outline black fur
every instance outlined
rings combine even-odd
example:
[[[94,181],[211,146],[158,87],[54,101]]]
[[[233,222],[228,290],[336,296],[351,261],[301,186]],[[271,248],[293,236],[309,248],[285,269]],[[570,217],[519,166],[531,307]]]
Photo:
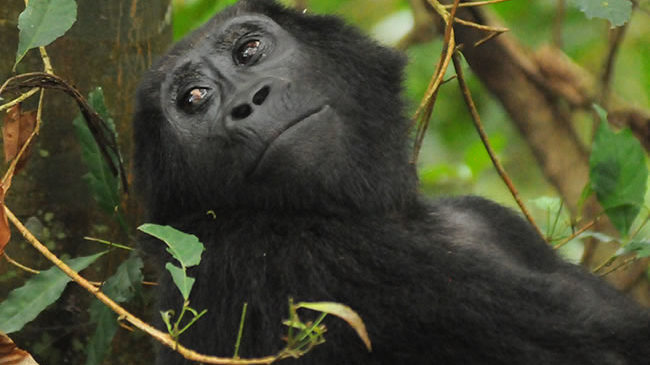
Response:
[[[202,353],[232,357],[243,302],[250,303],[240,355],[246,357],[272,354],[282,348],[288,297],[301,301],[336,301],[353,307],[363,318],[374,346],[369,353],[351,329],[340,320],[327,317],[327,342],[293,364],[647,364],[650,358],[650,321],[647,313],[598,279],[559,259],[522,219],[509,210],[480,198],[468,197],[427,202],[417,196],[415,173],[409,163],[408,119],[404,115],[400,97],[403,56],[376,44],[334,17],[299,14],[267,0],[241,1],[180,42],[147,74],[139,90],[135,123],[136,184],[143,198],[149,220],[196,234],[207,248],[200,266],[190,273],[197,278],[191,297],[191,307],[209,310],[179,341]],[[159,309],[179,309],[182,300],[167,274],[161,276]],[[180,356],[163,349],[158,356],[158,364],[184,364]],[[187,104],[193,89],[206,93],[205,103]],[[257,51],[256,61],[242,66],[236,61]],[[261,41],[259,48],[240,48],[252,39]]]

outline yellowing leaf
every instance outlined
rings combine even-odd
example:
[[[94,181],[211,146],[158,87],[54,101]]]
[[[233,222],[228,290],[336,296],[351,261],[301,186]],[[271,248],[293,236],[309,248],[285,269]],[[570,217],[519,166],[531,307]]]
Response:
[[[297,305],[298,308],[304,308],[329,314],[336,316],[344,320],[353,328],[364,343],[369,352],[372,350],[371,342],[368,335],[365,325],[359,315],[349,307],[340,303],[330,302],[302,302]]]

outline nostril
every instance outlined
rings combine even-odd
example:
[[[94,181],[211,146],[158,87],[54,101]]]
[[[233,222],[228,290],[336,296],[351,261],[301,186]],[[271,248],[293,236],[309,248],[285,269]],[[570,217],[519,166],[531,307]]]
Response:
[[[252,111],[252,109],[250,105],[246,104],[242,104],[237,106],[231,111],[231,115],[233,119],[237,120],[244,119],[251,115]]]
[[[264,86],[254,95],[252,100],[255,105],[261,105],[265,101],[268,96],[270,91],[270,87],[268,86]]]

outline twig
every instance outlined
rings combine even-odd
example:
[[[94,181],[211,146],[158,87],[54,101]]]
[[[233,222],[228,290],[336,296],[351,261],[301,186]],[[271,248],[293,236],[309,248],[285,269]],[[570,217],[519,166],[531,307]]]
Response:
[[[0,112],[10,108],[15,105],[20,103],[25,100],[37,93],[40,89],[38,88],[33,88],[28,91],[22,94],[16,98],[4,104],[0,105]]]
[[[611,269],[597,275],[603,277],[624,267],[633,262],[637,260],[638,259],[635,254],[634,256],[630,257],[629,257],[624,260],[619,264]],[[598,271],[599,270],[594,270],[594,272]]]
[[[243,334],[244,325],[247,312],[248,303],[244,302],[241,315],[239,328],[237,337],[235,345],[235,350],[233,358],[237,359],[238,357],[239,359],[239,352],[241,341]]]
[[[239,365],[252,364],[269,364],[288,356],[280,352],[278,355],[259,358],[245,359],[238,359],[224,358],[205,355],[198,353],[183,346],[174,341],[170,335],[158,330],[129,312],[103,293],[102,291],[69,267],[55,255],[32,234],[17,218],[8,207],[4,206],[5,212],[7,217],[29,243],[73,280],[107,306],[121,318],[143,331],[164,345],[179,352],[182,356],[189,360],[211,364]]]
[[[110,246],[110,247],[114,247],[130,251],[134,250],[133,249],[133,248],[126,245],[114,243],[109,241],[97,238],[85,236],[84,239],[88,241],[96,242]]]
[[[562,247],[575,238],[586,231],[591,228],[596,224],[597,220],[593,220],[578,230],[568,237],[563,240],[559,243],[557,245],[553,246],[554,249],[558,249]]]
[[[26,266],[14,260],[5,252],[4,252],[2,256],[11,264],[19,268],[20,269],[33,274],[39,274],[40,272],[39,270],[33,269]]]
[[[481,6],[500,3],[505,2],[511,0],[487,0],[485,1],[464,2],[458,5],[458,7],[462,8],[463,7],[470,7]],[[454,4],[450,4],[446,5],[442,5],[448,9],[453,8]]]
[[[484,145],[484,146],[498,173],[507,186],[523,214],[540,236],[544,240],[544,235],[534,220],[521,199],[517,190],[501,164],[490,144],[489,139],[482,125],[479,114],[476,108],[464,78],[458,52],[454,52],[452,58],[458,81],[466,104],[470,112],[475,127]]]
[[[413,118],[414,121],[420,121],[416,134],[414,148],[411,163],[415,164],[418,158],[430,120],[434,105],[437,98],[438,91],[450,62],[456,45],[454,36],[453,23],[457,7],[453,7],[447,17],[441,15],[446,23],[444,44],[447,45],[443,51],[442,62],[438,62],[434,76],[420,105]],[[454,4],[458,5],[460,0],[455,0]]]
[[[616,58],[627,29],[629,22],[622,26],[611,30],[610,33],[611,38],[610,39],[609,49],[603,69],[603,73],[601,76],[601,88],[600,101],[603,106],[607,107],[609,99],[612,79],[613,79],[613,71]]]

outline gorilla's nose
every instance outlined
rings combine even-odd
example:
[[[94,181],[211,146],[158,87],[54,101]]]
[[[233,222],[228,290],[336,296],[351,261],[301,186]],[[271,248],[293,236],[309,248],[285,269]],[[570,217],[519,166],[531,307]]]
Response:
[[[236,121],[242,120],[248,118],[253,112],[255,106],[262,106],[265,102],[270,93],[271,89],[270,85],[263,85],[254,89],[254,94],[253,92],[251,98],[248,94],[245,98],[250,100],[246,100],[242,103],[236,104],[232,109],[230,113],[231,118]]]

